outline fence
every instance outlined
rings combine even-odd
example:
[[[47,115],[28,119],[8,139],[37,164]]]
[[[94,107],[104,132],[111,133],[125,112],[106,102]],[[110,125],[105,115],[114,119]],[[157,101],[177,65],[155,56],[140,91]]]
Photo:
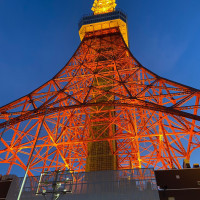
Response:
[[[22,194],[21,200],[38,200],[42,199],[61,200],[67,199],[68,200],[109,200],[113,199],[118,200],[159,200],[159,197],[154,173],[154,169],[135,169],[133,170],[122,170],[108,171],[88,172],[76,173],[68,171],[63,171],[47,172],[43,173],[40,177],[28,177]],[[18,190],[19,190],[22,179],[18,177],[17,185],[15,181],[15,188],[9,191],[9,200],[16,200],[16,195]]]

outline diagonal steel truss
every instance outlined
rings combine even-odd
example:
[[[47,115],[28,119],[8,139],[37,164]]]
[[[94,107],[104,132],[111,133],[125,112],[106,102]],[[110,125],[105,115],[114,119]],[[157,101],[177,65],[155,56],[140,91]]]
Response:
[[[200,91],[196,89],[162,78],[144,67],[134,58],[117,28],[87,33],[77,50],[63,69],[49,81],[31,93],[15,101],[0,108],[0,163],[6,164],[8,175],[16,164],[26,171],[27,165],[31,158],[29,175],[47,170],[68,169],[79,172],[85,170],[88,153],[88,144],[92,142],[108,142],[110,146],[110,151],[117,159],[117,169],[124,169],[146,167],[154,167],[158,169],[164,169],[176,167],[181,168],[180,161],[185,158],[190,159],[191,153],[200,146],[200,118],[199,114],[200,108]],[[110,130],[106,137],[101,137],[104,133],[114,127],[114,131]],[[42,129],[39,139],[35,141],[41,127]],[[43,124],[42,120],[46,112],[46,116]],[[117,148],[112,147],[114,141]],[[33,158],[29,157],[33,151]],[[98,123],[98,129],[94,127]]]

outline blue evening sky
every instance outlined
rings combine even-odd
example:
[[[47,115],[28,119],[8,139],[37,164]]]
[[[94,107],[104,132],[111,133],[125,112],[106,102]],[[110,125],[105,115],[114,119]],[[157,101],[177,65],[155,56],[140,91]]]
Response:
[[[93,0],[0,0],[0,83],[1,87],[0,98],[0,107],[18,98],[27,94],[39,86],[53,77],[67,62],[80,43],[77,24],[82,15],[90,13],[93,2]],[[199,78],[200,70],[200,0],[117,0],[118,7],[124,10],[128,16],[130,44],[130,47],[133,54],[143,65],[159,75],[178,82],[200,89],[200,82]],[[197,151],[192,157],[192,162],[200,162],[200,151]]]

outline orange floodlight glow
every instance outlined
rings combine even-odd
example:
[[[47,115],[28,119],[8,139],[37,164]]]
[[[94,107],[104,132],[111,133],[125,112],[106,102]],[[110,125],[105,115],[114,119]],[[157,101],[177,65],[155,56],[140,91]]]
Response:
[[[120,26],[110,24],[100,24],[94,29],[88,29],[81,35],[82,39],[81,44],[63,69],[50,80],[29,94],[0,108],[0,164],[8,165],[7,174],[11,173],[13,166],[18,166],[27,171],[29,176],[39,172],[59,170],[71,170],[77,172],[88,171],[143,168],[153,167],[157,169],[181,168],[183,159],[189,159],[193,151],[200,147],[200,90],[186,86],[159,76],[142,66],[139,62],[131,53]],[[93,8],[95,14],[114,11],[116,5],[114,1],[95,1]],[[29,161],[29,168],[26,167]]]

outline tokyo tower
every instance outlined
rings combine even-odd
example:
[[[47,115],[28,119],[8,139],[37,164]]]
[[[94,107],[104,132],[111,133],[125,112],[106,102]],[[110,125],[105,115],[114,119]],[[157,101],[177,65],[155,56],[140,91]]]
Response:
[[[200,147],[200,115],[200,91],[184,85],[161,77],[144,67],[140,63],[131,53],[129,47],[127,23],[127,17],[122,11],[117,9],[115,0],[95,0],[92,8],[93,14],[83,17],[79,24],[79,33],[81,40],[79,47],[63,69],[50,80],[29,94],[0,108],[0,164],[7,166],[6,173],[10,175],[12,168],[16,165],[27,171],[29,176],[46,171],[63,170],[72,170],[78,172],[86,171],[86,172],[106,170],[144,168],[152,167],[159,169],[181,168],[183,159],[189,159],[193,151]]]

